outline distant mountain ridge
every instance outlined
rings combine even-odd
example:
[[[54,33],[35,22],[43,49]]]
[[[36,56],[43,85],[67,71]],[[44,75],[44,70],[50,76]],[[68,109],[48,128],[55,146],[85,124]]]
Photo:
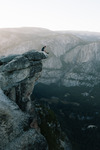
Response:
[[[45,84],[58,83],[68,87],[71,86],[80,86],[84,85],[92,87],[93,86],[99,83],[100,83],[100,33],[87,32],[63,31],[51,31],[47,29],[37,28],[17,28],[15,29],[0,29],[0,55],[17,54],[19,54],[27,51],[34,48],[34,49],[41,50],[42,46],[47,45],[47,50],[50,52],[49,57],[43,64],[43,70],[41,79],[38,81]]]
[[[75,35],[84,40],[91,41],[100,41],[100,32],[96,32],[82,31],[72,31],[68,30],[70,31],[59,31],[57,32],[62,34],[63,32],[64,34],[67,33]]]

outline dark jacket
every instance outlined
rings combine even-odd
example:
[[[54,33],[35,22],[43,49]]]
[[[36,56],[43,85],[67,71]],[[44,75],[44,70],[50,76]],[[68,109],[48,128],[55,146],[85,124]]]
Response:
[[[41,51],[45,51],[43,50],[47,47],[45,46],[41,49]]]

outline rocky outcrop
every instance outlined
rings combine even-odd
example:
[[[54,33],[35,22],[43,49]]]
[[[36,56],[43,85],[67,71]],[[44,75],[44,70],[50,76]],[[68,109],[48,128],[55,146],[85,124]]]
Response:
[[[47,147],[47,143],[44,137],[39,132],[36,120],[36,116],[33,103],[32,102],[30,97],[32,93],[35,81],[39,78],[42,68],[42,64],[41,60],[46,58],[47,56],[46,54],[42,52],[38,52],[34,50],[33,50],[20,55],[12,55],[5,57],[1,57],[0,60],[0,149],[3,150],[14,150],[12,149],[19,150],[29,150],[27,149],[34,150],[44,150],[48,149]],[[29,125],[32,123],[32,119],[34,123],[34,119],[35,121],[35,125],[31,126]]]

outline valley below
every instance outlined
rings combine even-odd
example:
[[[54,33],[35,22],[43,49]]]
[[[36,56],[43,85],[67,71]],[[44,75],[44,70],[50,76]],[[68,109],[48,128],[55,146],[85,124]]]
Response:
[[[53,84],[48,86],[41,84],[37,84],[34,89],[33,93],[33,97],[35,97],[35,101],[43,106],[44,106],[52,110],[56,115],[57,119],[60,122],[62,133],[63,131],[68,138],[71,143],[72,147],[72,150],[90,150],[88,149],[95,150],[99,150],[100,146],[99,140],[100,138],[100,90],[100,85],[97,86],[93,88],[81,87],[67,87],[69,88],[64,87],[60,87],[56,84]]]

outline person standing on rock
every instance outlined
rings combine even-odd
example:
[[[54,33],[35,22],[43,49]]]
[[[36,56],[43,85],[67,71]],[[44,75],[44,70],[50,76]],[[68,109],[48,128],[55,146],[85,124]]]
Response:
[[[41,51],[43,51],[47,53],[48,54],[50,53],[45,50],[46,46],[43,47],[42,47]]]

